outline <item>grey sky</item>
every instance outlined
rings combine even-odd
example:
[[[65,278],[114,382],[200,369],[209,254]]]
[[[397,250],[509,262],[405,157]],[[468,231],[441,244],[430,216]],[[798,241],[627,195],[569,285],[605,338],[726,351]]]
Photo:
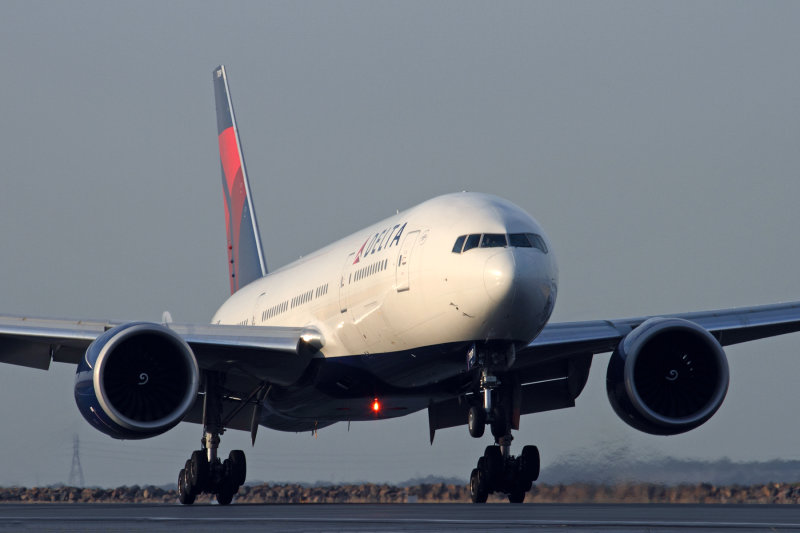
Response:
[[[217,64],[226,63],[268,260],[274,268],[369,223],[435,195],[464,189],[496,193],[527,209],[546,228],[559,259],[561,283],[554,320],[609,318],[800,300],[800,256],[796,234],[800,223],[800,72],[797,68],[799,4],[792,2],[499,2],[228,2],[4,2],[0,20],[0,160],[3,170],[0,198],[0,313],[46,316],[158,320],[166,308],[177,321],[207,321],[227,294],[224,227],[211,74]],[[797,335],[729,348],[732,380],[727,402],[708,424],[686,435],[666,438],[642,435],[615,418],[604,394],[605,357],[596,357],[589,385],[574,409],[524,417],[515,444],[539,444],[544,467],[567,456],[594,457],[602,450],[621,448],[634,457],[667,454],[686,458],[800,459],[796,385],[800,370]],[[71,367],[58,365],[48,372],[5,366],[0,370],[1,484],[66,482],[72,456],[72,434],[80,434],[86,482],[100,485],[171,482],[200,438],[200,426],[187,424],[152,440],[117,442],[89,428],[73,405]],[[430,473],[466,477],[489,439],[472,440],[464,428],[440,431],[433,447],[428,446],[426,413],[389,421],[332,426],[313,437],[262,430],[253,451],[246,433],[225,433],[221,448],[247,450],[250,480],[401,480]]]

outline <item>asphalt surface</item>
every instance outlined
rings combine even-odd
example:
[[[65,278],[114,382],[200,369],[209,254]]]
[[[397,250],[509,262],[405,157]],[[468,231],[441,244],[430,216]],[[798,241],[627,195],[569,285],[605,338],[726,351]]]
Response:
[[[233,505],[226,507],[214,505],[197,505],[189,507],[173,505],[98,504],[1,504],[0,509],[0,531],[146,531],[150,532],[207,531],[223,532],[276,531],[298,532],[369,531],[538,531],[581,531],[667,532],[676,531],[800,531],[800,506],[778,505],[600,505],[500,504],[480,505],[458,504],[340,505]]]

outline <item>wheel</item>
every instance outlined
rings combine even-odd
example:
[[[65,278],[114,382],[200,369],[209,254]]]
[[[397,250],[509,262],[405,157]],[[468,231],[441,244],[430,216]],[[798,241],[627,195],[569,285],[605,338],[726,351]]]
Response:
[[[521,455],[517,460],[517,467],[513,473],[513,478],[510,485],[508,493],[508,499],[510,503],[523,503],[527,493],[532,488],[532,482],[526,475],[522,458]]]
[[[201,492],[207,488],[207,484],[209,471],[209,466],[207,456],[205,450],[195,450],[192,454],[190,459],[187,463],[187,472],[192,485],[194,486],[197,492]]]
[[[178,482],[178,498],[180,503],[186,505],[190,505],[194,503],[195,499],[195,494],[191,491],[187,491],[186,482],[186,469],[181,469],[179,473]]]
[[[233,497],[238,491],[238,486],[234,485],[231,478],[227,477],[222,480],[215,495],[219,505],[229,505],[232,501]],[[226,459],[223,463],[223,472],[230,472],[231,463]]]
[[[538,479],[540,471],[540,456],[538,448],[535,446],[528,445],[523,447],[520,457],[520,470],[525,480],[532,482]]]
[[[494,419],[491,423],[491,432],[494,437],[498,439],[504,437],[508,432],[508,424],[506,423],[506,419],[502,412],[496,412],[494,418]]]
[[[216,494],[216,499],[219,505],[228,505],[233,501],[234,491],[228,483],[223,483],[223,487]]]
[[[187,460],[184,465],[184,488],[188,495],[189,494],[196,495],[203,491],[198,490],[197,485],[193,482],[191,474],[191,460]]]
[[[487,501],[489,493],[484,472],[477,468],[472,470],[470,478],[470,495],[473,503],[484,503]]]
[[[473,406],[469,409],[468,416],[468,426],[469,434],[474,438],[479,438],[483,436],[485,430],[486,416],[485,410],[481,407],[477,406]]]
[[[499,446],[487,446],[484,455],[487,477],[487,488],[492,491],[501,485],[503,473],[504,473],[504,459]]]
[[[230,469],[231,481],[238,487],[244,484],[246,477],[246,460],[244,452],[241,450],[234,450],[230,452],[228,460],[229,461]]]
[[[526,491],[524,491],[518,488],[513,489],[508,495],[508,499],[510,503],[523,503],[526,495]]]

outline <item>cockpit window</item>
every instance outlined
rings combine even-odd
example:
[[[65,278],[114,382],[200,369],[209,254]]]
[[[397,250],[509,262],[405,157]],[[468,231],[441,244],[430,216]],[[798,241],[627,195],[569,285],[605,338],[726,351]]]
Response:
[[[456,240],[452,250],[453,253],[462,253],[477,247],[483,248],[504,247],[508,246],[515,247],[535,248],[546,254],[548,250],[547,246],[544,240],[540,235],[533,233],[515,233],[513,234],[475,234],[459,236]]]
[[[472,234],[467,237],[463,250],[465,252],[473,248],[478,247],[480,241],[481,235],[479,234]]]
[[[503,247],[507,246],[506,235],[504,234],[484,234],[481,241],[480,246],[482,248]]]
[[[465,239],[466,239],[466,235],[462,235],[457,238],[453,247],[452,252],[455,253],[461,253]]]
[[[532,246],[526,234],[520,233],[514,234],[509,234],[509,238],[510,246],[515,247],[532,247]]]
[[[548,253],[548,249],[543,239],[540,235],[532,233],[527,233],[526,235],[529,241],[533,247],[538,249],[544,253]]]
[[[509,234],[509,240],[512,247],[533,247],[545,253],[549,253],[547,247],[543,239],[540,235],[532,233],[518,233],[514,234]]]

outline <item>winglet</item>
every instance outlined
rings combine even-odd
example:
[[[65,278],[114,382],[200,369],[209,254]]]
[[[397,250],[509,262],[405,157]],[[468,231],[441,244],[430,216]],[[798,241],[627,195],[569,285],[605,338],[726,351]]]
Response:
[[[221,65],[213,71],[219,146],[225,206],[225,215],[227,234],[230,286],[232,294],[245,285],[268,274],[263,251],[240,140],[229,89],[225,67]]]

